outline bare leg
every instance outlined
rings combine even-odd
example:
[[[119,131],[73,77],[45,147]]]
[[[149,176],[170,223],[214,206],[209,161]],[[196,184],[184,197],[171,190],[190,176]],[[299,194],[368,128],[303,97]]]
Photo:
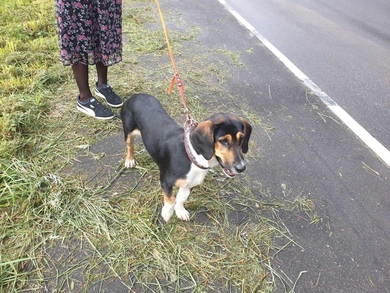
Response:
[[[89,69],[88,66],[80,63],[72,65],[72,68],[77,85],[79,89],[79,100],[77,103],[77,109],[87,115],[92,116],[98,119],[103,119],[103,120],[115,118],[115,114],[108,108],[104,106],[97,100],[93,98],[89,85],[88,72]]]
[[[97,62],[96,65],[98,80],[96,84],[95,92],[96,96],[97,96],[106,100],[107,104],[112,107],[116,108],[120,107],[124,104],[123,103],[120,97],[114,92],[110,86],[108,86],[108,80],[107,76],[108,72],[108,66],[106,66],[101,62]]]
[[[88,66],[84,64],[78,63],[79,64],[74,64],[73,63],[72,68],[77,85],[79,89],[80,97],[80,101],[83,102],[87,102],[92,96],[92,94],[89,87],[88,76]]]
[[[96,68],[97,72],[98,82],[97,87],[100,88],[101,88],[103,84],[107,84],[108,82],[107,76],[108,74],[108,67],[104,65],[103,64],[102,62],[98,62],[97,64],[96,62]]]

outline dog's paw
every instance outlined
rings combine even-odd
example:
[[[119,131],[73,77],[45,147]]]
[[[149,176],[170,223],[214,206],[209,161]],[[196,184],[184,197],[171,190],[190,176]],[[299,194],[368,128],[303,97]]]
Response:
[[[165,204],[164,205],[162,209],[161,214],[161,215],[165,222],[168,222],[172,216],[174,211],[173,205]]]
[[[135,160],[133,159],[134,160],[130,160],[126,159],[125,163],[125,167],[128,168],[134,168],[136,164]]]
[[[190,214],[182,205],[181,207],[177,207],[175,208],[176,216],[180,219],[185,221],[189,221],[190,219]]]

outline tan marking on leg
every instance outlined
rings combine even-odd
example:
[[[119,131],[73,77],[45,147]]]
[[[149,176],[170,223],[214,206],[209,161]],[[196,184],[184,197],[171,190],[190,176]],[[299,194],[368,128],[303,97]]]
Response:
[[[134,138],[132,134],[130,133],[127,137],[126,143],[127,147],[127,154],[126,159],[129,160],[133,160],[134,158]]]
[[[187,185],[187,179],[179,179],[175,182],[175,186],[178,187],[183,187]]]
[[[163,191],[164,202],[165,202],[169,204],[174,204],[175,202],[175,196],[172,196],[174,195],[169,196],[164,192]]]
[[[164,205],[161,212],[161,215],[165,221],[166,222],[170,221],[169,220],[172,216],[174,212],[175,204],[175,198],[173,195],[169,196],[164,192],[163,191],[164,201]]]
[[[134,136],[140,134],[139,130],[135,130],[128,134],[128,135],[126,139],[127,151],[126,159],[125,163],[125,167],[128,168],[133,168],[135,167],[134,150]]]

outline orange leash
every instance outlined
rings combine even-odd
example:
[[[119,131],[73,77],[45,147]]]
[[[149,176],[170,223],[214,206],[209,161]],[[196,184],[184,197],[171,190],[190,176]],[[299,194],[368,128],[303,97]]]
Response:
[[[172,63],[175,74],[172,80],[167,94],[171,94],[174,86],[175,81],[177,83],[182,102],[185,109],[185,112],[187,116],[187,121],[191,120],[191,118],[189,114],[189,111],[186,104],[186,100],[184,94],[184,87],[179,73],[178,72],[176,64],[174,58],[171,46],[170,45],[168,33],[165,23],[161,8],[158,0],[156,0],[156,4],[158,9],[161,21],[165,36],[171,62]]]

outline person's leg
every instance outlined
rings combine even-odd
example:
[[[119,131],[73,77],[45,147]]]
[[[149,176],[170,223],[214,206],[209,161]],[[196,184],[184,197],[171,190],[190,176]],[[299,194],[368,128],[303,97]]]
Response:
[[[88,72],[88,65],[80,64],[82,63],[72,64],[72,68],[77,85],[79,89],[80,94],[77,103],[77,109],[82,112],[90,116],[92,116],[98,119],[111,119],[115,116],[113,112],[109,109],[104,106],[92,96],[89,85]]]
[[[98,79],[97,84],[97,88],[102,88],[102,86],[107,84],[108,82],[107,78],[108,72],[108,67],[103,64],[102,62],[99,62],[97,63],[96,64],[97,75]]]
[[[78,64],[74,64],[73,63],[72,68],[77,85],[79,90],[80,96],[79,100],[83,103],[87,102],[92,96],[92,94],[90,90],[88,79],[88,65],[87,65],[79,63]]]
[[[108,84],[108,77],[107,79],[108,71],[108,67],[103,64],[102,62],[97,62],[96,66],[98,81],[96,82],[95,95],[104,99],[105,99],[108,105],[115,108],[122,107],[123,103],[121,99],[112,89]]]

